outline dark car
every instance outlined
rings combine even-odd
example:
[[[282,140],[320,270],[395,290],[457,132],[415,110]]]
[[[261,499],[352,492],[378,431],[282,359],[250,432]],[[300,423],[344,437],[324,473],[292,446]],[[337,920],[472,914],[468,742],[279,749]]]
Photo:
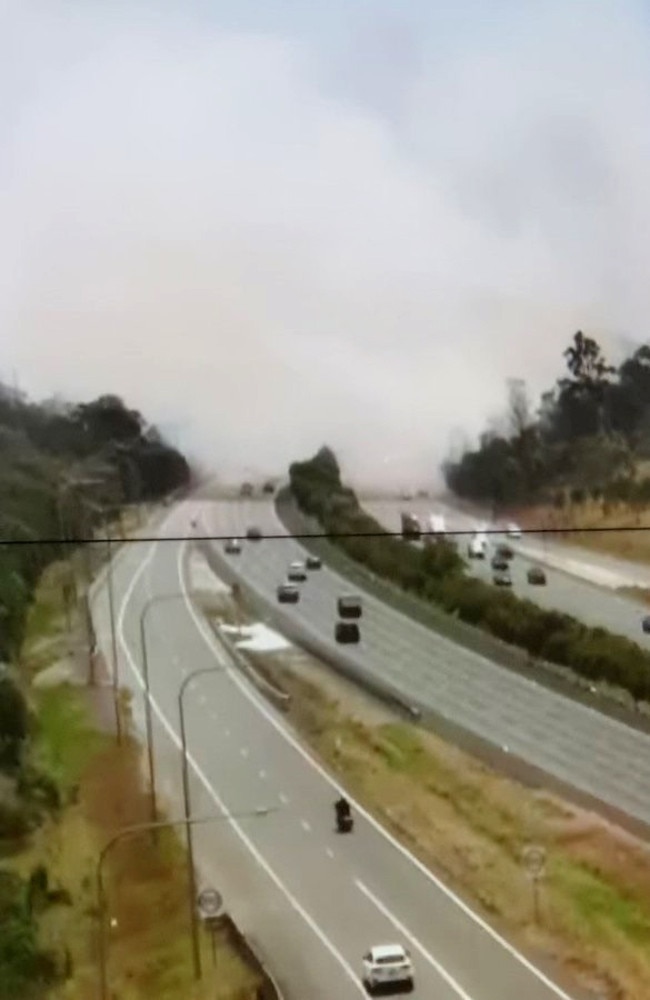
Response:
[[[277,587],[277,598],[279,603],[298,603],[300,596],[299,588],[295,584],[289,583],[284,583]]]
[[[356,619],[362,616],[362,603],[359,597],[351,595],[344,595],[338,598],[337,607],[339,617],[345,619]]]
[[[514,551],[510,545],[501,543],[497,546],[496,551],[496,555],[500,557],[505,560],[512,560],[514,557]]]
[[[507,569],[495,572],[493,578],[493,583],[498,586],[505,586],[507,587],[512,586],[512,582],[511,575]]]
[[[528,571],[527,575],[528,583],[532,585],[545,585],[547,581],[546,579],[546,575],[542,567],[538,566],[533,566]]]
[[[360,639],[360,631],[357,623],[348,621],[338,621],[335,627],[335,638],[338,643],[346,644],[353,643],[359,643]]]
[[[303,582],[307,579],[307,575],[305,567],[303,563],[299,561],[296,561],[291,563],[288,570],[287,575],[288,580],[292,582]]]
[[[270,481],[266,481],[263,486],[263,493],[268,494],[275,494],[275,484]]]
[[[491,560],[491,568],[496,571],[507,571],[509,568],[509,564],[507,559],[497,553]]]
[[[644,633],[650,633],[650,615],[643,617],[642,624],[642,628]]]
[[[238,539],[234,538],[230,539],[226,542],[224,547],[227,554],[235,555],[241,553],[241,543]]]
[[[263,536],[260,528],[256,526],[251,526],[247,529],[246,538],[252,541],[257,541],[261,540]]]
[[[305,565],[308,570],[319,570],[322,566],[322,562],[319,556],[311,554],[306,557]]]

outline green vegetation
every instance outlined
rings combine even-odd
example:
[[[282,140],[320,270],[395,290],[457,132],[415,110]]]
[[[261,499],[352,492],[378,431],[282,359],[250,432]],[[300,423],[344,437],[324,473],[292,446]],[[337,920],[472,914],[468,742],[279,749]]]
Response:
[[[36,584],[45,567],[78,545],[79,539],[92,537],[93,531],[107,519],[116,519],[122,504],[155,500],[188,483],[190,474],[186,460],[178,451],[168,446],[138,412],[127,408],[118,397],[107,395],[87,404],[63,405],[57,401],[38,405],[0,385],[0,447],[3,458],[0,481],[0,659],[14,661],[22,644],[26,616]]]
[[[497,590],[489,584],[467,576],[462,560],[453,546],[442,540],[418,548],[387,534],[382,527],[361,508],[353,491],[342,484],[336,456],[326,447],[309,461],[292,464],[290,468],[290,488],[302,512],[317,519],[334,544],[377,576],[390,581],[409,593],[512,645],[525,650],[534,658],[567,667],[591,682],[605,681],[626,691],[637,701],[650,700],[650,654],[634,642],[601,629],[588,627],[569,615],[542,609],[530,601]]]
[[[538,412],[533,414],[523,381],[510,380],[508,417],[481,436],[479,446],[446,463],[445,472],[448,487],[460,497],[491,505],[495,508],[538,502],[553,503],[556,507],[595,500],[605,505],[621,502],[646,506],[650,501],[650,478],[642,472],[650,453],[650,345],[641,346],[617,368],[607,363],[597,342],[579,331],[564,353],[568,376],[559,379],[554,388],[542,395]]]

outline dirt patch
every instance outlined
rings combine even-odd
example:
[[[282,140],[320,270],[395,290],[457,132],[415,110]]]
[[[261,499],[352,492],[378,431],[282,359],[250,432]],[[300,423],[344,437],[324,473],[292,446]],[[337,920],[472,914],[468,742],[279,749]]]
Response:
[[[299,649],[289,652],[255,656],[257,666],[263,661],[266,676],[291,694],[289,720],[314,751],[342,778],[353,793],[432,869],[512,940],[568,986],[614,1000],[641,1000],[650,981],[650,852],[647,845],[596,816],[580,810],[547,792],[527,789],[432,734],[405,723]],[[522,859],[527,844],[543,845],[547,856],[546,872],[541,887],[539,921],[535,917],[531,884]]]

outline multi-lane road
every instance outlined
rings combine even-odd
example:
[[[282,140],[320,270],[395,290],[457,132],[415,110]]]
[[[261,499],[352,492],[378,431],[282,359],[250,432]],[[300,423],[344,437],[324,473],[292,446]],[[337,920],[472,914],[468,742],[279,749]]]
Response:
[[[235,919],[265,955],[289,1000],[341,1000],[365,995],[360,980],[360,958],[370,944],[398,940],[411,949],[416,971],[414,998],[446,1000],[567,1000],[567,994],[512,948],[433,877],[355,804],[357,823],[353,836],[339,837],[333,831],[333,801],[338,792],[334,782],[295,739],[280,716],[254,692],[231,665],[191,600],[187,565],[188,543],[173,540],[131,544],[120,555],[113,570],[121,683],[133,687],[135,721],[142,720],[140,622],[145,604],[151,604],[146,617],[159,788],[173,814],[179,814],[178,690],[189,671],[207,670],[188,687],[186,714],[192,773],[193,814],[238,814],[240,819],[197,826],[195,847],[202,880],[220,888]],[[290,541],[247,547],[241,568],[270,579],[296,551]],[[93,608],[100,643],[110,660],[109,602],[102,581],[94,591]],[[189,533],[196,506],[186,502],[174,510],[159,531],[172,540]],[[242,526],[237,507],[216,507],[201,514],[221,525]],[[278,807],[264,818],[250,816],[261,806]]]
[[[412,621],[365,593],[360,646],[344,648],[358,672],[379,678],[402,695],[404,701],[433,711],[468,732],[542,770],[562,782],[646,824],[650,822],[650,736],[520,676]],[[232,570],[272,609],[277,606],[275,592],[292,560],[304,558],[305,551],[292,537],[244,543],[241,555],[225,556],[222,542],[212,542]],[[282,614],[290,616],[295,634],[336,651],[334,633],[336,598],[350,586],[326,567],[308,576],[298,605],[282,605]],[[284,533],[271,502],[260,501],[239,503],[224,501],[214,503],[204,515],[205,529],[210,535],[244,537],[248,525],[259,525],[267,535]]]
[[[507,540],[515,552],[511,567],[513,589],[519,596],[528,598],[543,607],[570,614],[589,625],[605,628],[650,648],[650,641],[642,632],[641,622],[648,609],[638,602],[615,591],[617,587],[637,585],[650,587],[650,572],[643,566],[636,567],[622,561],[596,557],[592,560],[585,554],[563,551],[560,545],[529,539],[526,535],[521,541]],[[446,517],[446,527],[449,532],[475,530],[479,520],[430,501],[418,500],[414,501],[366,500],[362,505],[387,531],[400,532],[400,511],[413,510],[426,530],[428,517],[432,510],[443,510]],[[497,544],[506,540],[504,536],[489,535],[490,545],[486,560],[468,560],[470,571],[486,580],[492,580],[490,561]],[[546,586],[531,586],[527,580],[527,571],[534,565],[544,563],[547,580]],[[459,539],[460,552],[465,556],[470,535]]]

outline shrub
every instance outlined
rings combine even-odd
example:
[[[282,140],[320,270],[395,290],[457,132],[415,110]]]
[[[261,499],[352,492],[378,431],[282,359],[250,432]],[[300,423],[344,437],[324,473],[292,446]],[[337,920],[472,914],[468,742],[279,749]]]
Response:
[[[15,769],[19,764],[24,741],[28,733],[28,711],[26,702],[22,693],[15,683],[8,677],[0,677],[0,768],[7,770]]]

